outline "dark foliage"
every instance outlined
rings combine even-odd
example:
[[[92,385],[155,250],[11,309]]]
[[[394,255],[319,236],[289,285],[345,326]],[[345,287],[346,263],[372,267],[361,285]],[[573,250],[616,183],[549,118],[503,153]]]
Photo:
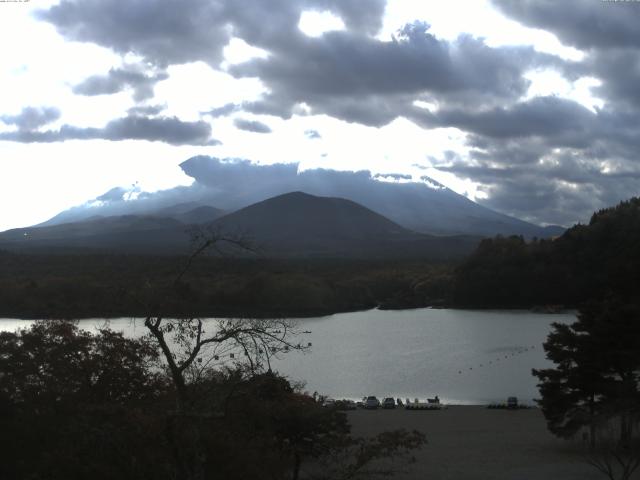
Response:
[[[185,258],[117,255],[40,255],[0,254],[0,316],[28,318],[67,318],[137,316],[146,317],[149,298],[163,292],[165,300],[164,313],[176,317],[185,315],[275,317],[312,316],[371,308],[381,304],[391,308],[414,307],[444,304],[449,300],[451,268],[446,265],[417,262],[390,262],[331,260],[278,260],[200,257],[190,270],[189,275],[176,286],[174,282],[178,270]]]
[[[150,409],[166,390],[166,382],[156,372],[157,352],[147,342],[127,339],[120,334],[104,329],[94,336],[79,330],[70,322],[37,322],[31,329],[14,333],[0,332],[0,447],[5,459],[0,465],[0,478],[12,479],[33,478],[70,479],[151,478],[165,469],[165,460],[154,456],[144,445],[162,437],[162,425]]]
[[[634,425],[638,423],[640,412],[640,304],[609,297],[601,301],[591,302],[580,311],[577,321],[570,325],[556,324],[544,345],[548,358],[556,364],[555,368],[533,371],[540,381],[539,388],[542,397],[540,403],[550,431],[561,437],[570,437],[584,427],[589,427],[592,445],[595,445],[596,433],[599,428],[607,425],[612,418],[620,419],[619,433],[621,442],[629,444]]]
[[[366,440],[350,436],[346,415],[336,409],[324,408],[311,398],[294,390],[287,380],[271,372],[257,374],[247,370],[218,371],[206,369],[186,384],[184,393],[189,399],[188,407],[176,408],[178,391],[158,363],[157,350],[145,340],[126,339],[120,334],[104,329],[95,335],[80,330],[70,321],[40,321],[27,330],[0,334],[0,451],[4,454],[0,466],[0,478],[9,480],[140,479],[168,480],[178,478],[214,479],[366,478],[379,471],[374,462],[399,459],[404,466],[410,461],[410,452],[424,444],[424,436],[418,432],[391,432]]]
[[[589,225],[576,225],[556,239],[526,241],[521,237],[501,237],[483,240],[474,254],[456,269],[453,297],[454,305],[469,307],[530,307],[544,305],[561,305],[575,307],[606,292],[613,292],[624,298],[640,298],[640,198],[633,198],[614,207],[602,210],[593,215]]]

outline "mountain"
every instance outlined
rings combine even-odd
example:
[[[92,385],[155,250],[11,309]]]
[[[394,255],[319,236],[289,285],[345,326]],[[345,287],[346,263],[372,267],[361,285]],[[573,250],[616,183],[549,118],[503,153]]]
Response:
[[[185,202],[162,208],[148,212],[149,216],[171,218],[186,224],[198,224],[209,223],[224,215],[226,211],[208,205],[204,205],[197,202]]]
[[[217,219],[210,224],[212,229],[250,239],[260,255],[276,257],[425,258],[454,258],[470,253],[480,239],[476,237],[462,236],[443,237],[420,234],[402,227],[381,215],[350,200],[315,196],[300,192],[292,192],[259,202]],[[133,215],[106,217],[95,217],[79,222],[11,230],[0,234],[0,248],[16,250],[87,249],[137,253],[186,253],[189,247],[189,223],[219,215],[220,211],[211,207],[201,206],[191,209],[191,205],[162,212],[176,218]]]
[[[555,226],[549,231],[544,228],[492,210],[474,202],[426,176],[419,181],[394,181],[395,176],[373,175],[367,171],[350,172],[325,169],[310,169],[300,171],[297,164],[257,165],[242,161],[232,162],[204,156],[197,156],[187,160],[180,165],[184,173],[192,177],[198,187],[194,192],[207,191],[207,202],[228,211],[233,211],[263,200],[292,191],[303,191],[311,195],[348,199],[372,210],[408,229],[418,232],[439,235],[454,235],[458,234],[488,236],[517,234],[527,237],[545,237],[559,235],[564,229]]]
[[[171,217],[187,225],[198,224],[208,224],[221,217],[226,213],[222,210],[214,207],[203,205],[181,213],[176,214]]]
[[[342,256],[368,258],[395,257],[429,257],[433,258],[456,257],[469,253],[480,239],[465,236],[440,237],[416,233],[402,227],[381,215],[352,201],[340,198],[320,197],[301,192],[291,192],[257,203],[225,216],[212,223],[213,227],[225,232],[235,232],[242,236],[251,238],[260,251],[273,256]]]
[[[104,217],[98,216],[82,221],[49,226],[22,228],[15,229],[0,233],[0,248],[23,251],[86,250],[159,253],[171,249],[184,249],[187,245],[187,239],[185,235],[186,225],[174,219],[132,215]]]
[[[149,210],[145,211],[146,214],[158,217],[166,217],[175,218],[185,214],[195,209],[203,206],[204,205],[198,202],[192,201],[190,202],[183,202],[171,205],[167,207],[163,207],[153,210]]]
[[[108,216],[125,215],[157,215],[180,219],[176,216],[204,205],[213,205],[229,213],[264,200],[293,191],[303,191],[311,195],[349,199],[380,214],[403,227],[418,232],[439,235],[469,235],[492,236],[499,234],[544,238],[560,235],[564,230],[561,226],[541,227],[495,211],[478,204],[425,176],[418,181],[385,181],[384,176],[374,176],[368,171],[351,172],[322,169],[300,170],[297,164],[258,165],[239,160],[230,161],[198,155],[187,160],[180,165],[184,173],[194,179],[193,184],[154,193],[143,193],[134,200],[121,189],[115,189],[83,205],[71,208],[44,222],[41,226],[81,221],[96,215]]]

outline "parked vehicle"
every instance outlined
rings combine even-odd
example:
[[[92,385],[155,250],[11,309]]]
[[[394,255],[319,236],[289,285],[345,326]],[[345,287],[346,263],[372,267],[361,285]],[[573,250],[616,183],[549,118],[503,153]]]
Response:
[[[394,399],[395,398],[387,397],[382,401],[382,408],[385,409],[395,409],[396,407],[396,403]]]
[[[364,408],[369,409],[376,409],[380,407],[380,402],[377,398],[376,396],[368,396],[365,401],[364,404]]]

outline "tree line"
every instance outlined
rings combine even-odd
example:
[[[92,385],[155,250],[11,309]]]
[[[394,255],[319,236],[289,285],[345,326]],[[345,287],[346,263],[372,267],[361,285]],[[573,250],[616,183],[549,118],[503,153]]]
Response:
[[[73,321],[37,321],[29,329],[0,333],[0,451],[4,452],[0,468],[0,478],[13,479],[198,479],[220,478],[237,479],[336,479],[365,478],[391,472],[410,463],[410,452],[426,443],[420,432],[396,431],[365,439],[352,436],[345,412],[323,406],[265,366],[265,351],[274,354],[290,346],[279,322],[260,320],[230,322],[206,327],[196,319],[170,320],[150,316],[146,322],[152,334],[139,339],[126,338],[104,327],[94,334],[79,329]],[[237,354],[238,361],[222,366],[206,347],[216,345],[220,349],[247,350],[247,355]]]
[[[535,239],[528,241],[518,236],[492,238],[483,240],[475,252],[455,269],[452,302],[455,306],[487,308],[528,308],[544,305],[556,305],[575,308],[591,299],[600,297],[606,292],[615,292],[619,297],[630,298],[637,296],[640,277],[640,198],[633,198],[616,206],[595,212],[587,225],[576,225],[556,239]]]

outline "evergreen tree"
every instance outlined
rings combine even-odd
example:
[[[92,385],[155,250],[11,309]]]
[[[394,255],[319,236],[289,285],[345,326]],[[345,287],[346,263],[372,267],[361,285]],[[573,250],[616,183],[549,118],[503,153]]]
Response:
[[[548,358],[556,364],[555,368],[532,371],[540,379],[539,387],[542,398],[538,401],[547,420],[549,430],[560,437],[570,437],[584,427],[589,427],[592,447],[594,443],[597,425],[615,418],[620,418],[620,439],[624,444],[630,440],[633,424],[638,419],[640,396],[639,388],[640,376],[640,304],[618,298],[610,297],[602,301],[591,303],[580,310],[577,321],[570,325],[556,324],[544,345]]]

